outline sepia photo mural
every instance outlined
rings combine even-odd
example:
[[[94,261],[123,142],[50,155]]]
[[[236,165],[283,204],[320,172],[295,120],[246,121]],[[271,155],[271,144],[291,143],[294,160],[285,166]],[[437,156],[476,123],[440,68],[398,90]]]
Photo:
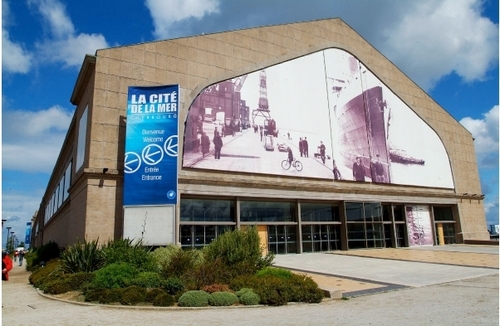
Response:
[[[338,49],[328,49],[305,56],[209,86],[200,93],[189,108],[184,137],[183,167],[190,168],[294,176],[340,180],[449,188],[454,187],[448,155],[440,139],[434,131],[360,62],[348,52]]]

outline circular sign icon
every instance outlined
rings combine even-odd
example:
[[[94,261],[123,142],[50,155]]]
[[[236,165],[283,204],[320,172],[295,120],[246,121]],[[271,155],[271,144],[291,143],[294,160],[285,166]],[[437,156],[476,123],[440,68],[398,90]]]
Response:
[[[164,144],[164,148],[165,152],[168,156],[175,157],[177,157],[178,153],[178,137],[177,135],[173,135],[169,137],[168,137]]]
[[[170,199],[170,200],[175,198],[176,196],[176,192],[173,190],[171,190],[167,192],[167,198]]]
[[[142,154],[142,158],[145,164],[150,165],[155,165],[159,163],[160,163],[163,158],[164,154],[162,149],[160,145],[154,144],[150,144],[143,149]]]
[[[137,171],[140,168],[141,164],[141,159],[139,155],[137,153],[133,152],[127,152],[126,154],[125,152],[124,168],[124,172],[127,173],[133,173]]]

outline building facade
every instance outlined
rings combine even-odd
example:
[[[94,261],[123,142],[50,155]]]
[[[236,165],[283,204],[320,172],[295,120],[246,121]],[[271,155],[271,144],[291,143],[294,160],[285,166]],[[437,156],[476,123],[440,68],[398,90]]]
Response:
[[[329,19],[188,37],[99,50],[85,58],[70,99],[76,110],[32,228],[32,245],[36,247],[52,240],[65,247],[83,239],[104,241],[124,237],[141,238],[151,245],[179,244],[186,248],[201,248],[227,230],[256,225],[267,250],[280,254],[364,248],[397,247],[459,243],[469,239],[489,240],[472,135],[393,64],[340,19]],[[155,86],[179,85],[178,189],[177,204],[167,207],[141,207],[136,211],[123,206],[125,141],[127,121],[127,94],[129,86]],[[213,140],[218,134],[223,144],[218,160]]]

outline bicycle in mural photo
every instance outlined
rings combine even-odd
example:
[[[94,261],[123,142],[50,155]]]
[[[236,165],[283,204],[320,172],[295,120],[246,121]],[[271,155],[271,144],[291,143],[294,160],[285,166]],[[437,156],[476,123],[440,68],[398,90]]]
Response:
[[[286,170],[289,170],[291,166],[296,167],[294,168],[298,171],[301,171],[303,168],[303,164],[299,161],[294,158],[293,159],[291,163],[290,162],[288,159],[283,160],[281,163],[282,168]]]

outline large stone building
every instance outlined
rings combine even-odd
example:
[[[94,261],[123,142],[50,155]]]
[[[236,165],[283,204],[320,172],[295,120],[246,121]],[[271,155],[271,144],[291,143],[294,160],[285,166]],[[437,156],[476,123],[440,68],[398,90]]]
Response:
[[[70,99],[76,110],[33,225],[32,245],[36,247],[52,240],[65,247],[83,239],[139,238],[151,245],[179,244],[184,247],[202,247],[226,230],[256,224],[266,249],[278,253],[291,253],[377,247],[396,247],[458,243],[471,239],[489,239],[472,135],[393,64],[340,19],[322,20],[255,28],[152,42],[99,50],[85,58]],[[124,166],[129,86],[178,85],[180,89],[178,117],[177,194],[176,205],[154,206],[124,207]],[[216,133],[221,134],[223,142],[220,159],[215,159],[213,141]],[[209,145],[201,138],[208,134]]]

